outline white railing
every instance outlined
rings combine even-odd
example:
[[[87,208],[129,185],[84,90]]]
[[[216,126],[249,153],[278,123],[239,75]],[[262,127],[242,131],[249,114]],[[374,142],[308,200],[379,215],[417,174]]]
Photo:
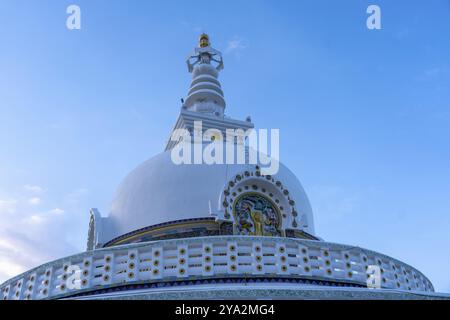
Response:
[[[215,237],[192,238],[159,241],[119,246],[86,252],[51,262],[24,273],[0,285],[0,295],[4,300],[13,299],[38,299],[59,298],[100,289],[125,285],[197,279],[206,279],[234,277],[281,277],[311,279],[366,285],[368,275],[366,270],[376,266],[381,273],[380,278],[381,288],[434,292],[433,286],[422,273],[408,265],[385,255],[357,247],[343,245],[319,241],[269,237],[219,236]]]

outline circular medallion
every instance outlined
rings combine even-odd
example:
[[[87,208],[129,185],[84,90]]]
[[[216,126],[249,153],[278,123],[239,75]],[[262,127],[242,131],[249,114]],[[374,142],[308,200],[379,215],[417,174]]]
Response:
[[[233,212],[235,220],[234,229],[234,234],[244,235],[267,236],[282,236],[281,224],[282,220],[281,215],[276,205],[268,198],[258,193],[245,193],[235,200],[233,207]]]

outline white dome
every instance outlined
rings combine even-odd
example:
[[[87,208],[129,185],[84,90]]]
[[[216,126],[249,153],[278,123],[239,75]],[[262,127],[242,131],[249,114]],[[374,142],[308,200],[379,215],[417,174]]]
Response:
[[[171,151],[166,151],[144,162],[131,172],[120,185],[112,202],[109,217],[112,223],[113,231],[109,236],[113,238],[138,229],[153,225],[170,221],[203,217],[208,217],[220,211],[224,188],[228,186],[229,180],[237,174],[241,174],[248,170],[255,170],[255,165],[221,165],[193,164],[175,165],[171,159]],[[277,181],[281,181],[289,193],[290,198],[296,201],[296,210],[303,219],[302,230],[314,235],[314,229],[312,212],[309,201],[300,183],[294,174],[280,163],[279,172],[272,177]],[[276,188],[275,183],[267,189]]]

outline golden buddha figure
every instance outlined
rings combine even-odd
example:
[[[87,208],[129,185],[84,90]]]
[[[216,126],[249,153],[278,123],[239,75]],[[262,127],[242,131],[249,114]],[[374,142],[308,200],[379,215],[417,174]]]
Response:
[[[250,213],[252,219],[254,223],[254,232],[251,234],[257,236],[262,236],[264,235],[263,226],[264,221],[264,217],[262,213],[258,211],[253,211],[253,209]]]

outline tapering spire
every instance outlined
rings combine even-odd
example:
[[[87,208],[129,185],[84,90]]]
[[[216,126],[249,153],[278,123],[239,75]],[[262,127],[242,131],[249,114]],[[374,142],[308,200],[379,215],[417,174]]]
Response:
[[[200,34],[199,43],[187,60],[188,68],[189,72],[192,73],[192,81],[188,95],[183,106],[187,109],[191,111],[201,112],[223,117],[224,113],[225,105],[224,95],[218,77],[219,73],[223,68],[223,60],[221,52],[211,47],[208,34]]]

